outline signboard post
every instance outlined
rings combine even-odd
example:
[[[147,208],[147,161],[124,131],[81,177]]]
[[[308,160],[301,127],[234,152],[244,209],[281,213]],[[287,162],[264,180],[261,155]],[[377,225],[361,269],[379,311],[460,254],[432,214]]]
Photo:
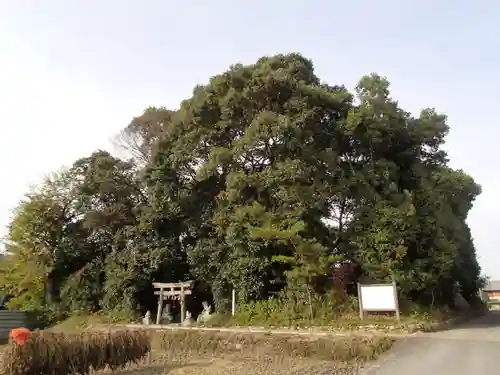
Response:
[[[389,284],[369,284],[365,285],[358,283],[358,295],[360,319],[364,319],[365,312],[395,312],[398,322],[400,319],[399,303],[397,293],[397,286],[394,281]]]

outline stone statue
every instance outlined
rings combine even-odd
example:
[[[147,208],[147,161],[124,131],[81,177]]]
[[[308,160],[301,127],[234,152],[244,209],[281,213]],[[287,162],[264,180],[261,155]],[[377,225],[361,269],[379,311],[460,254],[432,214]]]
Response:
[[[190,312],[188,311],[186,311],[186,315],[185,319],[182,323],[183,326],[190,326],[192,323],[192,316]]]
[[[203,312],[207,314],[210,314],[212,309],[211,305],[207,304],[209,303],[205,301],[202,304],[203,308]]]
[[[147,311],[143,319],[143,325],[150,325],[151,323],[151,312],[149,311]]]
[[[173,321],[173,317],[171,313],[171,308],[170,304],[167,303],[162,313],[161,319],[161,323],[164,324],[169,324]]]
[[[199,323],[205,323],[207,322],[211,319],[212,315],[211,316],[212,307],[208,304],[209,303],[205,301],[202,303],[203,309],[202,313],[198,316],[198,319],[197,319]]]

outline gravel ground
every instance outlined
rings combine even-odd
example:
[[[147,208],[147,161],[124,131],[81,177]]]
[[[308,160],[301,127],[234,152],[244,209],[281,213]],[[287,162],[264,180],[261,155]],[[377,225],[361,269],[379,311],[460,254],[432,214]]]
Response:
[[[287,355],[270,355],[263,353],[257,357],[238,354],[219,355],[211,357],[206,355],[196,356],[192,354],[180,355],[158,350],[153,350],[150,360],[146,360],[144,364],[133,365],[126,369],[115,373],[114,375],[230,375],[265,375],[269,374],[276,375],[358,375],[362,369],[362,363],[347,363],[295,357]]]
[[[275,357],[261,360],[254,360],[228,359],[218,358],[209,360],[205,359],[178,362],[174,361],[169,361],[163,364],[157,362],[147,366],[128,369],[116,374],[123,375],[224,375],[265,375],[269,374],[278,375],[352,375],[357,374],[360,370],[359,366],[328,362]]]

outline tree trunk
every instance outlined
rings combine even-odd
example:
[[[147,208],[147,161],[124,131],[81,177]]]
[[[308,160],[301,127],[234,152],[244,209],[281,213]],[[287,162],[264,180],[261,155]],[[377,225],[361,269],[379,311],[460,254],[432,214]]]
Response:
[[[56,300],[58,296],[56,284],[56,281],[55,272],[51,271],[47,276],[45,283],[45,300],[48,305],[50,305],[57,301]]]

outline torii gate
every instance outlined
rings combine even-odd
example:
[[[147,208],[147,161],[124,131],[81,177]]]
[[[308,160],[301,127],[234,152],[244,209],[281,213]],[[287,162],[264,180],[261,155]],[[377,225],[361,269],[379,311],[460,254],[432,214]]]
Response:
[[[155,290],[154,294],[159,295],[157,315],[156,320],[156,324],[160,324],[163,307],[164,299],[180,300],[181,309],[181,322],[183,322],[185,318],[185,295],[192,295],[192,288],[194,284],[194,281],[190,281],[174,283],[162,283],[156,282],[152,283]]]

